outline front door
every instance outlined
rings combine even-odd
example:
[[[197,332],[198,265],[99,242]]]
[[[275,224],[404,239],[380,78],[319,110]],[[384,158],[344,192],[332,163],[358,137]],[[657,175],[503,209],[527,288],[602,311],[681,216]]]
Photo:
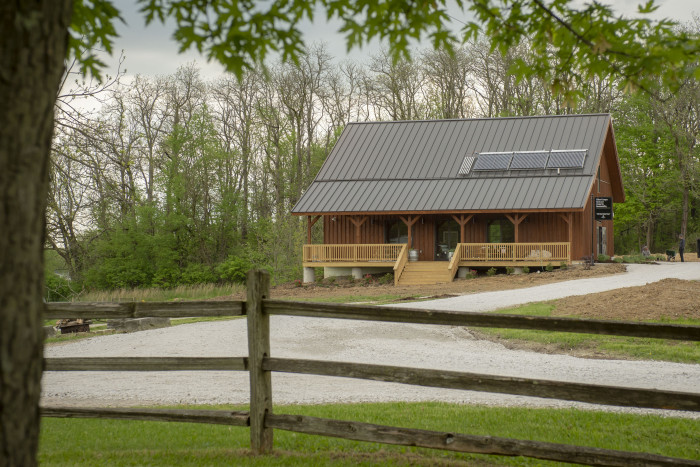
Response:
[[[448,261],[451,257],[456,247],[459,242],[460,230],[459,224],[454,220],[450,219],[451,220],[439,221],[436,223],[435,244],[435,249],[434,260],[439,261]]]

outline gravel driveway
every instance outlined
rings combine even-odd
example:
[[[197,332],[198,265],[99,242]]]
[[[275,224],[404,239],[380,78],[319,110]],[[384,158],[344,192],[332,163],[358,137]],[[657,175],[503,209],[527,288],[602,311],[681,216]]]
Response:
[[[271,318],[273,356],[373,363],[624,386],[694,392],[700,388],[700,365],[639,361],[596,360],[505,349],[501,344],[477,340],[465,328],[275,316]],[[112,406],[174,404],[246,404],[248,400],[247,372],[45,372],[43,383],[43,405],[97,405]],[[245,319],[224,322],[205,322],[129,334],[115,334],[46,347],[46,357],[106,356],[247,356]],[[273,378],[273,398],[276,404],[307,404],[341,402],[415,401],[434,400],[476,404],[562,407],[595,407],[587,404],[467,391],[447,390],[350,379],[274,373]],[[568,289],[568,295],[609,290],[614,282],[620,287],[642,284],[665,277],[700,278],[700,262],[692,265],[632,266],[630,273],[598,279],[589,279],[506,292],[476,294],[457,298],[466,300],[465,311],[483,310],[482,299],[498,307],[520,302],[555,298]],[[456,298],[417,304],[427,308],[457,309]],[[618,280],[620,276],[628,278],[630,283]],[[612,408],[622,412],[632,409]]]

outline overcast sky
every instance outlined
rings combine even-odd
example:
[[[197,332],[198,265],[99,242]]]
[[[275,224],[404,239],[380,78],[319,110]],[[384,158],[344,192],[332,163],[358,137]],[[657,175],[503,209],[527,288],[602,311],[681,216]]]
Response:
[[[223,67],[215,62],[209,62],[195,51],[178,54],[178,48],[172,37],[173,29],[154,22],[146,28],[143,15],[138,12],[135,0],[114,0],[114,4],[121,12],[126,24],[117,24],[117,32],[121,36],[114,41],[114,57],[107,60],[111,68],[108,73],[113,72],[116,65],[116,59],[122,49],[126,58],[124,65],[129,77],[138,74],[151,76],[172,74],[181,66],[195,60],[204,78],[213,78],[223,73]],[[317,41],[326,42],[329,52],[338,60],[349,58],[356,61],[362,61],[379,50],[380,44],[373,44],[361,50],[355,49],[347,56],[344,38],[337,32],[338,23],[326,22],[324,18],[320,18],[313,24],[304,24],[300,27],[308,44]],[[700,0],[661,0],[659,10],[652,16],[656,18],[667,18],[682,22],[691,20],[693,14],[700,14]],[[635,13],[639,0],[609,0],[603,3],[611,4],[617,13],[627,16]],[[457,20],[464,20],[466,15],[455,8],[450,11]],[[459,23],[455,21],[455,27],[459,28]]]

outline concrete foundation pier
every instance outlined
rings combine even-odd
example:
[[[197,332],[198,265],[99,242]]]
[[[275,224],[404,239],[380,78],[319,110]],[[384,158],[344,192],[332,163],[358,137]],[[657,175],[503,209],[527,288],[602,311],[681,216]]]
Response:
[[[352,277],[355,279],[362,279],[362,268],[358,267],[353,267],[352,270]]]
[[[315,281],[315,269],[311,267],[304,267],[303,270],[303,283],[314,283]]]

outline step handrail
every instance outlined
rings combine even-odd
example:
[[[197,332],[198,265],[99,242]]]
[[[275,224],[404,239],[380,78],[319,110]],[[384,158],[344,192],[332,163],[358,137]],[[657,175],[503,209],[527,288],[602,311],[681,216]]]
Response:
[[[403,243],[403,246],[399,253],[398,257],[393,268],[394,270],[394,285],[397,286],[400,278],[402,274],[408,261],[408,245]]]
[[[458,265],[461,260],[462,243],[457,243],[455,250],[451,259],[448,266],[448,270],[450,274],[450,281],[453,281],[459,267]]]

